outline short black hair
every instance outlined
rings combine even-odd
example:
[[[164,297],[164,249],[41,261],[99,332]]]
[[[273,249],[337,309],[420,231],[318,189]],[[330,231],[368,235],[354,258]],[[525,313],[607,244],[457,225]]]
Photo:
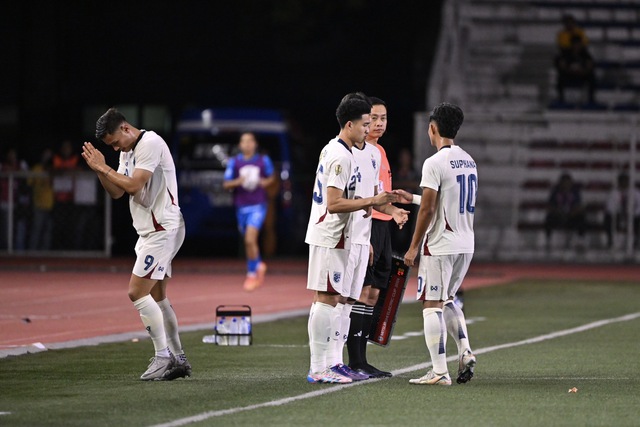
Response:
[[[364,93],[360,91],[356,92],[352,92],[347,94],[342,98],[341,103],[349,99],[357,98],[360,99],[370,102],[370,97],[369,97]]]
[[[341,129],[345,126],[347,122],[361,119],[363,115],[370,114],[372,105],[367,96],[363,97],[359,95],[355,96],[349,96],[353,94],[349,94],[342,99],[336,110],[336,117]]]
[[[109,134],[113,134],[123,122],[126,122],[126,119],[124,115],[118,111],[115,107],[110,107],[96,122],[96,131],[95,135],[97,139],[102,140],[105,136]]]
[[[375,97],[371,96],[373,97],[369,97],[370,103],[371,101],[372,106],[379,105],[383,105],[386,109],[386,104],[382,99]]]
[[[461,108],[453,104],[443,102],[435,107],[431,113],[429,118],[429,122],[435,122],[438,128],[438,131],[441,136],[447,138],[454,139],[464,119],[464,115]]]

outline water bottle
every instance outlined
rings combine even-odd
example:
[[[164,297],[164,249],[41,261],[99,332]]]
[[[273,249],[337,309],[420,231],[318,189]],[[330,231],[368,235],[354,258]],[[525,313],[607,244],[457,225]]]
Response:
[[[219,345],[229,345],[229,338],[228,336],[229,330],[227,326],[227,322],[225,317],[221,317],[216,326],[216,343]]]
[[[238,318],[236,317],[232,317],[229,332],[230,333],[229,340],[229,345],[235,345],[237,346],[239,344],[238,335],[240,331],[240,327],[239,325]]]
[[[202,341],[204,343],[215,343],[217,342],[217,338],[216,335],[212,334],[213,335],[207,335],[203,336]]]
[[[251,341],[250,342],[251,324],[249,317],[244,316],[241,318],[240,325],[240,334],[244,334],[240,336],[240,345],[250,345]]]

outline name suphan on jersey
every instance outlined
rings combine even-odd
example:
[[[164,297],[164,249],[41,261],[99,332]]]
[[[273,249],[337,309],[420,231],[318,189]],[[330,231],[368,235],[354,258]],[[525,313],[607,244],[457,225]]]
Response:
[[[463,168],[476,168],[476,164],[474,161],[464,160],[451,160],[450,163],[452,169]]]

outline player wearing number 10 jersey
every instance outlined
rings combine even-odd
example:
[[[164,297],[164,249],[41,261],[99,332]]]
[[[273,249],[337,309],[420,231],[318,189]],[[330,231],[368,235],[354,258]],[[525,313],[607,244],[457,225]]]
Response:
[[[470,348],[464,313],[452,301],[467,272],[474,252],[474,232],[473,227],[478,181],[477,165],[470,155],[454,143],[454,139],[463,121],[463,112],[459,107],[445,102],[435,107],[430,117],[428,133],[431,143],[438,151],[423,163],[421,186],[423,191],[415,229],[410,248],[405,255],[405,263],[412,266],[421,245],[418,278],[418,299],[423,301],[423,314],[425,339],[434,368],[421,378],[409,380],[412,384],[451,385],[451,379],[448,372],[445,354],[447,331],[457,343],[459,362],[457,383],[466,383],[472,378],[476,360]]]

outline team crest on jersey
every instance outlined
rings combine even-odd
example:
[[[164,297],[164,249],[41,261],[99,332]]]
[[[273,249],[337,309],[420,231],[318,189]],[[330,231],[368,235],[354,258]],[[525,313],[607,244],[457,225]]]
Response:
[[[333,275],[333,281],[336,283],[340,283],[342,274],[341,272],[334,272]]]
[[[336,165],[335,169],[335,173],[336,175],[340,175],[342,173],[342,169],[341,165]]]
[[[373,158],[373,155],[371,159],[372,166],[374,170],[377,169],[377,164],[375,158]]]

